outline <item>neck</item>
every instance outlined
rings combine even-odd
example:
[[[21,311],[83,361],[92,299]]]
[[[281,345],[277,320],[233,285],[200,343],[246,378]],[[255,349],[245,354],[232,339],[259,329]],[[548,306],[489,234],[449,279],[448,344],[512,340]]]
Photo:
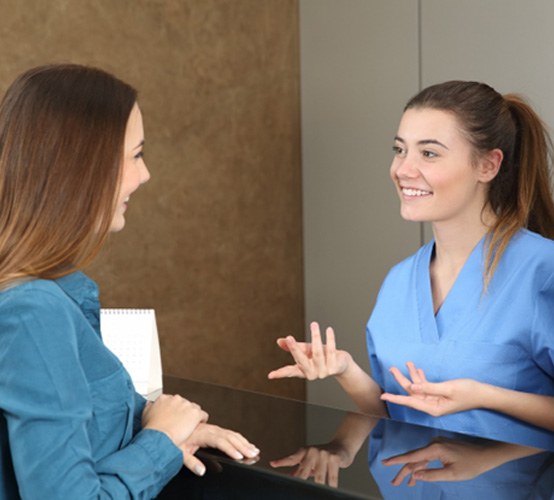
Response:
[[[494,215],[487,210],[477,221],[472,223],[461,221],[454,223],[448,223],[434,222],[432,226],[435,243],[435,263],[453,269],[460,269],[463,265],[472,251],[482,238],[487,234],[494,222]]]

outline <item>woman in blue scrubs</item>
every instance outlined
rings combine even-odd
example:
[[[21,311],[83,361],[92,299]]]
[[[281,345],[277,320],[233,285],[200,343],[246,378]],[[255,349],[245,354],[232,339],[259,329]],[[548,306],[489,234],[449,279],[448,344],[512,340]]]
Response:
[[[367,326],[367,341],[372,377],[363,371],[346,351],[336,350],[334,332],[328,327],[324,344],[317,323],[311,325],[311,343],[299,343],[291,336],[277,340],[279,346],[293,355],[295,363],[269,373],[270,378],[297,376],[311,379],[334,376],[363,411],[370,411],[376,399],[386,402],[386,412],[395,419],[554,450],[554,240],[554,207],[550,183],[550,139],[541,120],[523,99],[515,95],[503,95],[483,83],[454,81],[427,87],[407,103],[393,144],[394,157],[390,172],[400,200],[402,217],[413,222],[431,222],[434,239],[388,273]]]
[[[144,132],[135,89],[101,70],[75,65],[53,65],[32,69],[18,77],[8,90],[0,106],[0,499],[141,499],[154,497],[184,465],[201,476],[206,468],[193,454],[202,446],[219,448],[234,458],[257,455],[257,450],[241,435],[207,423],[207,414],[197,405],[177,395],[163,395],[150,404],[135,392],[131,379],[119,360],[103,345],[100,332],[98,290],[95,284],[79,270],[92,260],[110,232],[121,230],[125,224],[125,213],[132,194],[150,177],[143,158]]]

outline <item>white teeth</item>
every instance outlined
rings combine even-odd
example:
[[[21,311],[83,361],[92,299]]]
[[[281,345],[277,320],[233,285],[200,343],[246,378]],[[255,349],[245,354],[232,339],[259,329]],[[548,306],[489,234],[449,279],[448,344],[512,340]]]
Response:
[[[402,193],[408,196],[423,196],[431,194],[431,192],[429,191],[420,190],[416,189],[408,188],[402,188]]]

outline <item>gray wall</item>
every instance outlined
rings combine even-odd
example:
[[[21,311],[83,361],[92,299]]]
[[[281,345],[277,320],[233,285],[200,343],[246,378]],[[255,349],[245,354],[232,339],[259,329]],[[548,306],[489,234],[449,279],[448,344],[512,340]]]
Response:
[[[368,367],[364,336],[366,323],[383,277],[391,266],[417,249],[423,231],[425,239],[430,237],[428,227],[403,222],[398,214],[398,202],[388,175],[392,142],[404,102],[422,86],[450,79],[474,79],[487,82],[502,92],[519,92],[529,97],[548,124],[554,124],[554,68],[553,64],[554,36],[550,21],[554,18],[554,3],[549,0],[387,0],[300,0],[301,91],[306,324],[314,319],[336,328],[339,347],[349,350],[363,367]],[[313,402],[348,408],[353,407],[335,381],[308,383],[308,399]]]

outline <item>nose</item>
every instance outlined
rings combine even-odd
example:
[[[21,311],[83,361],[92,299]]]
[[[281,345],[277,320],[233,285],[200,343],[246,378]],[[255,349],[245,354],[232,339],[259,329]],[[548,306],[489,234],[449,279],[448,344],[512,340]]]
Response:
[[[398,178],[416,178],[419,174],[419,170],[415,161],[409,156],[402,158],[395,158],[391,166],[391,173]]]
[[[140,184],[144,184],[150,180],[151,176],[149,171],[145,163],[143,161],[142,164],[140,171],[140,175],[139,180],[140,180]]]

